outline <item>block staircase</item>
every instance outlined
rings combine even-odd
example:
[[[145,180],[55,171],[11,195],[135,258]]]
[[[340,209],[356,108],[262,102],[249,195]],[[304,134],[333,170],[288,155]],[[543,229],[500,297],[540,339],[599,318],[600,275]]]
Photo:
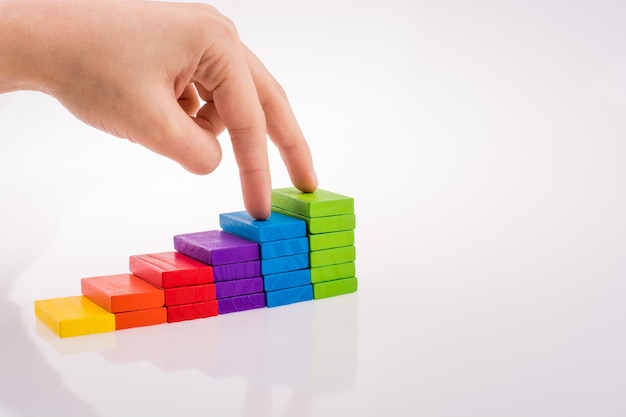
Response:
[[[281,188],[272,190],[272,215],[266,220],[255,220],[244,211],[219,214],[220,229],[173,236],[174,251],[129,256],[129,273],[81,278],[81,295],[34,301],[35,315],[60,337],[67,337],[204,318],[258,308],[271,308],[306,301],[337,296],[357,291],[355,233],[356,222],[353,198],[319,189],[312,193],[303,193],[294,188]]]

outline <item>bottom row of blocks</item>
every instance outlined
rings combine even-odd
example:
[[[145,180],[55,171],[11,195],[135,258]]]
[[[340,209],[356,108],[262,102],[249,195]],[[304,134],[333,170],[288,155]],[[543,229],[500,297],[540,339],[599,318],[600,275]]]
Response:
[[[69,337],[125,329],[129,328],[215,316],[221,313],[259,308],[276,305],[270,297],[275,297],[282,293],[294,302],[326,298],[357,291],[357,279],[354,277],[282,290],[273,295],[269,293],[258,293],[237,297],[227,300],[219,300],[221,304],[218,308],[218,300],[212,300],[196,303],[113,313],[102,307],[83,295],[49,299],[35,301],[35,316],[60,337]],[[240,305],[231,305],[236,302]]]

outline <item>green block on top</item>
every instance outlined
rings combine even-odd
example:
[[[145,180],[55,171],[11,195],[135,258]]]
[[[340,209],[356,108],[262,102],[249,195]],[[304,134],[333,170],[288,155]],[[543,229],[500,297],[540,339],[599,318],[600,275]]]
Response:
[[[272,206],[272,211],[284,214],[304,220],[307,226],[307,234],[313,234],[328,233],[355,229],[356,225],[356,216],[352,214],[337,215],[321,217],[307,217],[278,207]]]
[[[356,277],[349,278],[313,284],[313,299],[319,299],[326,298],[351,293],[356,292],[358,288],[358,283]]]
[[[308,217],[320,217],[331,216],[354,213],[354,199],[343,195],[320,189],[310,193],[304,193],[295,188],[281,188],[272,190],[272,195],[271,202],[272,206],[297,214]]]
[[[345,230],[345,231],[308,235],[309,245],[309,251],[315,251],[353,245],[355,244],[355,235],[354,230]]]

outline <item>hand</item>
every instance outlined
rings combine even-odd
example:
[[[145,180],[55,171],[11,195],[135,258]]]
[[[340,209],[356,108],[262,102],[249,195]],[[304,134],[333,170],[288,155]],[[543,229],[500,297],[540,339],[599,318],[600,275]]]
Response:
[[[195,174],[211,173],[221,161],[221,149],[217,137],[224,129],[228,130],[238,165],[246,210],[257,219],[269,217],[271,187],[266,140],[266,132],[278,148],[294,185],[302,191],[315,191],[317,184],[309,148],[281,87],[258,59],[242,43],[232,22],[209,5],[139,1],[23,0],[0,0],[0,27],[7,36],[0,43],[0,57],[10,57],[0,64],[0,91],[23,89],[40,90],[55,97],[78,118],[95,127],[119,137],[128,139],[176,161]]]

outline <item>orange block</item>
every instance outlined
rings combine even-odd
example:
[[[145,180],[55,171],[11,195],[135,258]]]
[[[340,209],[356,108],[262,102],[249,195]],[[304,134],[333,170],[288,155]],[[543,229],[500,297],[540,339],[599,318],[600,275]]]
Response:
[[[164,306],[164,291],[134,275],[126,273],[122,274],[85,278],[81,279],[81,288],[82,294],[94,302],[112,313],[116,313],[156,308]]]
[[[163,306],[158,308],[124,312],[115,314],[115,324],[116,330],[118,330],[136,327],[146,326],[159,324],[167,322],[167,309]]]

